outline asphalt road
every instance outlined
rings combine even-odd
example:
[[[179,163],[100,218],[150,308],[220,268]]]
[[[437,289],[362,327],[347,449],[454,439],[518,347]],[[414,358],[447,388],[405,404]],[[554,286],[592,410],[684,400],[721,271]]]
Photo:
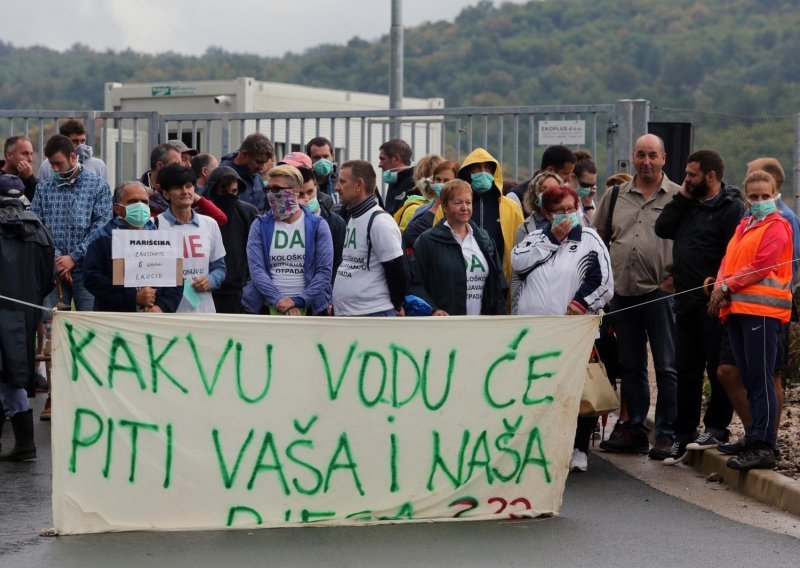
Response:
[[[63,537],[38,536],[40,530],[52,526],[50,489],[49,425],[37,423],[40,459],[34,464],[0,464],[0,567],[158,567],[333,566],[459,566],[615,566],[742,566],[797,567],[800,563],[800,540],[740,523],[658,491],[601,459],[592,458],[590,472],[569,477],[560,518],[495,522],[472,522],[337,528],[300,528],[248,531],[223,531],[156,533],[120,533]],[[11,443],[10,432],[4,432],[3,447]]]

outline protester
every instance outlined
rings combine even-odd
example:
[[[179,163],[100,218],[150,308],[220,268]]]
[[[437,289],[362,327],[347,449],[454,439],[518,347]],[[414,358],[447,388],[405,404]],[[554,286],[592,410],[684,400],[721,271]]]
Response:
[[[318,136],[310,140],[306,145],[305,152],[310,158],[312,162],[312,167],[318,187],[320,195],[326,195],[334,199],[338,199],[338,195],[335,191],[336,182],[338,179],[338,168],[336,164],[335,155],[331,141],[324,137]]]
[[[5,140],[4,149],[4,159],[0,166],[0,174],[7,174],[17,176],[21,179],[25,185],[25,191],[24,196],[28,204],[33,200],[39,180],[33,173],[33,161],[35,155],[31,141],[27,138],[23,136],[12,136]]]
[[[197,178],[197,193],[204,196],[209,176],[215,169],[219,167],[219,163],[216,157],[208,153],[199,153],[191,159],[191,167]]]
[[[240,200],[238,195],[246,186],[244,182],[232,168],[225,166],[219,166],[209,175],[206,188],[208,199],[227,216],[227,222],[220,230],[225,253],[226,277],[218,289],[211,291],[217,313],[241,313],[241,301],[243,289],[249,278],[247,255],[246,249],[251,226],[258,215],[257,209],[251,204]]]
[[[191,168],[192,166],[191,162],[194,157],[198,155],[198,151],[194,148],[189,148],[181,139],[171,139],[166,142],[173,146],[180,152],[181,158],[181,163],[184,167]]]
[[[158,216],[157,226],[162,229],[170,228],[182,233],[184,248],[183,270],[184,284],[184,295],[176,312],[216,313],[211,292],[220,288],[226,276],[225,251],[219,226],[212,218],[195,212],[192,207],[196,200],[195,188],[196,176],[192,170],[179,164],[169,164],[159,171],[158,180],[163,196],[169,205],[168,209]]]
[[[85,171],[92,173],[108,181],[107,166],[103,161],[93,156],[93,148],[87,144],[87,133],[84,123],[76,119],[68,119],[59,126],[59,133],[69,138],[73,145],[81,163]],[[40,166],[38,174],[39,179],[48,179],[52,173],[52,169],[48,160],[45,159]]]
[[[656,236],[673,241],[673,278],[675,290],[676,338],[676,358],[678,377],[675,440],[665,466],[683,461],[689,443],[698,449],[705,449],[728,441],[733,409],[724,389],[717,379],[722,330],[719,320],[707,314],[707,297],[703,291],[703,283],[708,277],[716,274],[727,246],[745,210],[740,190],[723,182],[724,165],[721,157],[712,150],[700,150],[687,157],[686,176],[680,191],[664,208],[655,223]],[[710,395],[703,419],[704,433],[698,434],[703,394],[703,386],[706,376],[710,387]]]
[[[578,194],[580,199],[579,208],[579,217],[584,225],[590,225],[595,211],[595,205],[594,198],[596,194],[597,168],[591,153],[585,150],[579,150],[575,152],[576,160],[575,167],[569,184]]]
[[[472,220],[472,191],[470,185],[462,180],[452,180],[445,184],[441,191],[441,202],[445,219],[419,237],[415,244],[413,279],[410,293],[423,299],[430,305],[434,316],[461,315],[496,315],[505,313],[507,287],[502,271],[502,262],[490,236]]]
[[[544,172],[555,173],[565,182],[570,182],[577,159],[575,153],[567,147],[562,145],[554,145],[546,148],[542,155],[540,163],[540,167],[531,178],[519,184],[507,193],[507,197],[515,202],[523,208],[523,213],[526,218],[533,212],[525,206],[524,196],[535,176],[539,173]]]
[[[632,162],[636,174],[632,181],[606,192],[600,202],[592,225],[609,246],[614,276],[615,291],[609,320],[616,333],[622,367],[622,403],[627,407],[628,419],[618,421],[608,440],[601,442],[600,447],[607,452],[648,453],[653,460],[669,457],[674,439],[677,373],[675,363],[675,340],[671,269],[672,261],[672,241],[661,239],[655,235],[654,226],[657,216],[680,189],[663,172],[666,156],[663,141],[655,135],[645,134],[635,141]],[[649,342],[654,364],[657,388],[655,415],[656,444],[649,451],[647,417],[650,406],[650,392],[648,374],[648,355],[645,346]]]
[[[148,286],[142,287],[127,287],[113,284],[112,234],[115,229],[134,230],[155,230],[156,226],[150,216],[149,203],[146,187],[138,181],[124,182],[114,190],[113,211],[115,216],[98,234],[89,246],[84,260],[85,280],[86,288],[94,295],[94,310],[110,312],[140,312],[175,313],[182,298],[182,286],[152,288]]]
[[[746,442],[741,452],[727,461],[728,467],[738,470],[769,469],[775,467],[777,401],[774,387],[773,376],[780,326],[789,322],[793,297],[789,288],[792,277],[792,237],[791,226],[778,212],[776,200],[778,194],[775,180],[766,172],[756,171],[746,177],[742,186],[752,214],[742,220],[728,246],[716,279],[716,284],[710,299],[709,312],[726,322],[732,350],[746,389],[752,422],[745,427]]]
[[[399,228],[390,216],[379,207],[373,190],[376,178],[374,169],[368,161],[354,160],[342,164],[336,189],[344,206],[342,213],[347,225],[347,231],[342,260],[334,282],[333,293],[333,313],[338,316],[370,316],[381,317],[405,315],[403,306],[408,284]]]
[[[26,210],[22,200],[25,189],[24,182],[17,176],[2,174],[0,178],[0,274],[0,295],[37,305],[41,304],[53,287],[54,242],[50,233],[34,213]],[[28,461],[36,459],[33,418],[26,390],[30,388],[35,365],[35,340],[37,327],[42,318],[42,309],[0,299],[0,435],[6,417],[10,420],[14,434],[14,447],[10,452],[0,455],[0,461]]]
[[[466,157],[457,173],[457,177],[471,184],[473,191],[473,221],[491,236],[502,259],[505,279],[510,282],[511,274],[510,252],[514,244],[514,233],[523,220],[521,209],[514,201],[502,195],[503,176],[499,162],[483,148],[477,148]],[[434,218],[434,223],[438,222],[443,216],[441,209]]]
[[[274,161],[275,150],[268,137],[260,133],[255,133],[247,136],[242,142],[238,151],[222,156],[219,164],[233,168],[244,181],[246,186],[245,190],[239,193],[239,198],[244,201],[253,204],[260,213],[265,210],[265,194],[262,174],[270,169]]]
[[[419,160],[414,168],[413,179],[414,177],[414,189],[406,198],[405,202],[395,212],[393,216],[401,231],[404,232],[411,220],[419,209],[429,203],[433,190],[431,189],[433,173],[436,167],[445,160],[440,156],[435,154],[430,154],[423,157]]]
[[[433,169],[431,183],[423,182],[422,194],[430,201],[417,209],[402,235],[403,247],[407,254],[412,253],[416,239],[425,231],[433,227],[434,218],[440,207],[440,194],[444,184],[456,177],[459,167],[458,163],[451,161],[442,161]]]
[[[298,196],[303,183],[303,176],[297,168],[284,164],[272,168],[267,174],[267,197],[270,209],[253,223],[248,237],[247,254],[251,280],[245,287],[242,301],[248,312],[290,316],[323,314],[331,304],[331,277],[333,260],[332,241],[328,224],[300,204]]]
[[[579,315],[598,312],[613,296],[614,281],[607,249],[595,230],[581,225],[578,215],[579,197],[572,188],[563,185],[544,190],[541,195],[541,209],[548,222],[548,226],[530,233],[512,251],[512,267],[522,281],[517,312],[521,315]],[[587,471],[589,439],[598,419],[580,417],[578,421],[570,467],[571,471]]]
[[[379,166],[383,171],[383,180],[387,185],[387,190],[385,196],[385,210],[392,215],[402,206],[408,196],[414,193],[414,186],[413,169],[411,165],[412,151],[409,145],[401,139],[392,139],[383,143],[379,149]]]

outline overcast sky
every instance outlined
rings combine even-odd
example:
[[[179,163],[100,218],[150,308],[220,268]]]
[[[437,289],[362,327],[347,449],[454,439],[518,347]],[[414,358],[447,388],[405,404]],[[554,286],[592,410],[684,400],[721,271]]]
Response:
[[[61,51],[79,42],[98,50],[112,49],[118,51],[130,48],[137,52],[156,53],[170,51],[186,54],[202,54],[211,44],[232,52],[279,56],[288,51],[299,52],[322,43],[345,43],[355,35],[371,41],[389,32],[391,20],[391,0],[89,0],[16,0],[3,7],[3,24],[0,39],[20,47],[43,45]],[[402,17],[404,28],[427,21],[453,20],[463,7],[476,4],[478,0],[403,0]]]

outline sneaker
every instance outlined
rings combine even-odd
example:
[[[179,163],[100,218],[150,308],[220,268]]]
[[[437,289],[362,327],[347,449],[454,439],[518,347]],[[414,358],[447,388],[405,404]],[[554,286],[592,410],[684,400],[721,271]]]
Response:
[[[673,443],[671,439],[660,436],[657,435],[655,445],[648,451],[648,457],[651,459],[660,461],[670,457]]]
[[[716,446],[719,452],[725,455],[738,455],[747,449],[749,445],[747,438],[743,437],[734,442],[728,443],[720,443]]]
[[[750,447],[734,457],[730,458],[727,462],[727,466],[732,469],[742,471],[747,471],[753,469],[774,469],[776,464],[774,452],[771,447],[763,443],[757,442],[753,442]]]
[[[704,450],[717,447],[722,442],[712,434],[708,432],[699,435],[693,442],[687,444],[686,449],[689,450]]]
[[[569,466],[569,471],[586,472],[588,469],[588,454],[574,447]]]
[[[646,434],[637,430],[616,425],[608,439],[600,443],[600,448],[605,451],[615,453],[626,453],[641,454],[648,453],[649,445]]]
[[[662,463],[667,466],[673,466],[685,461],[688,456],[688,452],[686,451],[687,443],[676,441],[672,444],[669,456],[664,459]]]

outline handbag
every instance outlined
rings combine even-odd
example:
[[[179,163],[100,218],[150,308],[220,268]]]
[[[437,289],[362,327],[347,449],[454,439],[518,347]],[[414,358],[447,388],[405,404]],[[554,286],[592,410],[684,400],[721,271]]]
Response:
[[[600,362],[597,350],[593,347],[587,368],[583,391],[581,398],[579,412],[579,417],[592,417],[605,415],[619,408],[619,402],[616,394],[609,381],[604,365]]]

